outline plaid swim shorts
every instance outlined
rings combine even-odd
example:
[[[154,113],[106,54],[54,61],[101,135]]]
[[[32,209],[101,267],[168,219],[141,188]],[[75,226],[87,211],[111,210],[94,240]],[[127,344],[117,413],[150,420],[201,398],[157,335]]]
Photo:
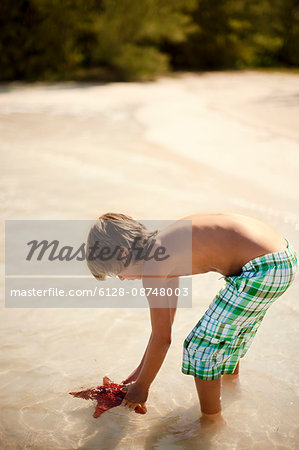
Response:
[[[297,254],[286,239],[287,248],[283,251],[268,254],[253,259],[245,264],[241,270],[241,275],[224,277],[227,284],[218,293],[203,316],[189,334],[184,342],[182,372],[204,380],[211,380],[219,378],[223,374],[232,374],[239,360],[247,352],[267,310],[275,300],[283,294],[291,284],[295,276],[297,264]]]

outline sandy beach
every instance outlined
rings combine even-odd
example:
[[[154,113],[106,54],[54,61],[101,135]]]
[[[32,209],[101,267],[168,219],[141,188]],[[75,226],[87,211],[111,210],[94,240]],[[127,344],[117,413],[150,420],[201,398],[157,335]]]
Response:
[[[68,392],[99,384],[104,374],[116,381],[122,380],[139,364],[150,333],[148,309],[9,309],[4,307],[4,219],[94,219],[106,212],[121,212],[139,219],[176,219],[198,212],[230,211],[252,215],[269,223],[281,231],[299,253],[299,75],[275,72],[229,72],[185,73],[176,76],[160,78],[157,82],[98,84],[91,83],[9,84],[0,86],[0,143],[3,160],[1,167],[1,311],[1,400],[0,439],[2,448],[34,448],[161,449],[294,449],[299,447],[298,412],[298,352],[299,278],[269,310],[251,348],[241,364],[241,392],[223,391],[223,412],[228,423],[226,429],[200,437],[179,438],[170,431],[171,426],[187,424],[198,417],[199,407],[193,379],[181,373],[182,344],[184,339],[199,319],[224,282],[215,272],[193,277],[193,307],[178,310],[174,326],[172,345],[162,368],[151,389],[146,416],[131,414],[121,408],[114,408],[98,419],[92,418],[93,404],[70,397]]]

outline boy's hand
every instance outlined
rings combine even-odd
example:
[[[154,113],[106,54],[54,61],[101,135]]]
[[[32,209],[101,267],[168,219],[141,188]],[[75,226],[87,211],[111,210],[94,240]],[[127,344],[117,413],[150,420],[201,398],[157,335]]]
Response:
[[[142,388],[136,383],[132,383],[134,384],[129,385],[126,390],[127,393],[122,402],[121,405],[126,406],[133,410],[135,409],[137,405],[140,405],[146,414],[147,410],[145,403],[148,397],[148,389]]]
[[[140,372],[140,368],[139,367],[133,371],[126,379],[122,381],[122,384],[129,384],[136,381],[137,378]]]

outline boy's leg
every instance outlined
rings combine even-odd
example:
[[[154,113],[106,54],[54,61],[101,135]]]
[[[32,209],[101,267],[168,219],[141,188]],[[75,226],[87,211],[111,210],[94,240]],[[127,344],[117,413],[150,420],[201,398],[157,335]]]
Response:
[[[194,377],[195,383],[199,398],[202,413],[204,417],[213,418],[221,414],[221,378],[213,380],[204,380]]]
[[[189,424],[177,427],[171,429],[172,432],[179,433],[187,438],[201,434],[202,432],[214,430],[216,428],[226,425],[226,423],[221,414],[221,378],[207,381],[194,377],[195,383],[199,398],[202,414],[200,418]]]
[[[233,373],[231,374],[224,374],[223,376],[223,380],[227,381],[230,380],[234,380],[238,379],[239,375],[239,360],[238,362]]]
[[[232,375],[239,375],[239,360],[234,371]]]
[[[238,362],[233,373],[231,374],[225,374],[222,376],[222,380],[223,386],[228,387],[232,387],[234,391],[236,391],[240,392],[240,388],[239,371],[239,362]]]

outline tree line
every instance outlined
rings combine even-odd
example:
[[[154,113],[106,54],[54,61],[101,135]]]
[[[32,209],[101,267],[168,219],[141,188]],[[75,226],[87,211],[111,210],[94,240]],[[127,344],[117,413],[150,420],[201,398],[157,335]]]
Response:
[[[0,77],[1,81],[16,80],[64,80],[68,79],[89,80],[150,80],[163,73],[173,70],[207,70],[238,69],[262,67],[299,67],[299,0],[13,0],[0,0]]]

